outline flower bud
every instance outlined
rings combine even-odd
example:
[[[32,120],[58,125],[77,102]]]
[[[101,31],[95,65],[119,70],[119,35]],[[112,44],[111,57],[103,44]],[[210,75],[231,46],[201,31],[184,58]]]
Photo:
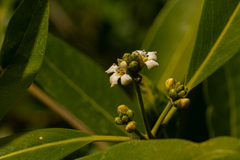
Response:
[[[178,93],[178,97],[182,97],[181,98],[185,96],[186,94],[187,93],[183,90]]]
[[[120,117],[124,116],[122,115],[127,115],[127,111],[130,109],[125,105],[120,105],[119,107],[118,105],[117,111]]]
[[[124,124],[120,117],[115,117],[115,123],[119,125],[120,125]]]
[[[135,52],[132,52],[131,57],[132,61],[138,61],[139,59],[139,55],[140,55],[137,51],[133,51]]]
[[[190,100],[187,98],[183,98],[181,99],[180,99],[178,104],[177,105],[178,108],[187,108],[190,104]]]
[[[132,120],[134,116],[134,112],[133,111],[129,109],[127,112],[127,117],[128,115],[129,120]]]
[[[170,89],[169,94],[169,96],[173,99],[177,99],[178,95],[175,89]]]
[[[125,124],[126,123],[130,120],[129,119],[127,115],[123,115],[125,116],[122,116],[122,120]]]
[[[122,58],[122,59],[128,63],[129,64],[132,60],[131,54],[129,53],[125,53]]]
[[[179,82],[177,82],[175,88],[176,89],[182,84]]]
[[[180,92],[180,91],[184,90],[184,86],[183,85],[179,85],[181,86],[176,87],[176,92]]]
[[[135,121],[131,121],[126,125],[125,130],[130,133],[131,133],[135,131],[137,127],[137,125]]]
[[[166,91],[169,91],[170,89],[174,88],[175,84],[175,82],[173,78],[169,78],[165,83],[165,87]]]
[[[133,70],[131,71],[136,71],[138,68],[138,62],[136,61],[132,61],[129,65],[129,69]]]

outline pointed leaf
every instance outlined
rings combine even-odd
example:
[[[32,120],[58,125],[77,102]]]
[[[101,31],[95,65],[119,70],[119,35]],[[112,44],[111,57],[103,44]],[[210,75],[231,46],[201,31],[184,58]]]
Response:
[[[210,106],[208,107],[207,111],[208,119],[208,123],[210,131],[210,135],[213,136],[231,135],[232,136],[240,137],[240,99],[238,98],[240,93],[240,87],[239,83],[240,77],[239,67],[240,59],[240,54],[237,54],[222,67],[207,79],[206,83],[205,81],[206,96]]]
[[[142,46],[142,49],[146,49],[148,51],[158,51],[158,57],[159,67],[157,67],[151,71],[146,70],[148,69],[143,70],[143,74],[147,75],[157,86],[160,90],[165,92],[164,85],[165,82],[168,78],[173,77],[178,81],[182,81],[186,75],[187,71],[188,63],[189,63],[194,44],[197,32],[197,30],[203,4],[203,0],[196,0],[192,1],[186,0],[168,0],[164,7],[159,13],[149,31],[146,37]]]
[[[24,0],[17,9],[12,17],[10,21],[7,29],[5,38],[0,54],[0,63],[3,71],[0,77],[0,121],[2,118],[9,109],[20,97],[27,89],[33,81],[42,63],[43,57],[45,50],[47,38],[48,24],[48,0]]]
[[[114,118],[118,116],[117,111],[117,107],[122,104],[126,105],[136,113],[134,119],[138,124],[138,129],[142,130],[143,126],[137,104],[131,101],[129,97],[120,89],[119,85],[110,88],[109,77],[101,67],[83,54],[75,50],[65,43],[53,36],[49,36],[45,59],[42,67],[36,79],[37,83],[47,92],[52,96],[69,111],[76,117],[80,119],[81,121],[95,132],[99,134],[105,134],[124,135],[128,134],[123,127],[115,124]]]
[[[231,0],[227,1],[223,0],[214,0],[210,1],[205,1],[204,5],[201,19],[198,32],[198,36],[195,44],[196,44],[193,52],[186,79],[186,84],[190,90],[194,87],[200,83],[214,72],[219,68],[235,54],[240,51],[240,20],[240,4],[239,0]]]
[[[225,159],[238,160],[240,157],[239,147],[240,142],[238,139],[231,137],[220,137],[218,138],[214,138],[202,143],[194,143],[189,141],[177,139],[160,140],[144,141],[134,141],[122,143],[114,146],[104,151],[88,156],[78,159],[81,160],[97,160],[101,159],[102,160],[115,159],[116,157],[119,159],[136,159],[140,160],[145,159],[171,160],[177,159],[178,160],[191,160],[189,159],[200,160],[206,159],[208,160]]]

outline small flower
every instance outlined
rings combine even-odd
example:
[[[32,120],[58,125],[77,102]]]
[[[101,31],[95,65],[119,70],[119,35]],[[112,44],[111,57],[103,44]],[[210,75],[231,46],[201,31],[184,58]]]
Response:
[[[146,65],[149,70],[151,70],[156,67],[159,66],[158,62],[156,62],[157,60],[157,52],[153,51],[154,52],[147,52],[144,50],[137,50],[138,53],[140,53],[143,61]]]
[[[122,85],[126,85],[129,84],[132,80],[132,79],[130,75],[126,73],[127,71],[127,65],[126,61],[124,61],[120,59],[118,59],[118,63],[119,65],[114,64],[106,71],[105,72],[109,74],[112,73],[114,73],[110,76],[110,80],[111,86],[112,87],[118,84],[118,79],[121,78],[121,83]]]

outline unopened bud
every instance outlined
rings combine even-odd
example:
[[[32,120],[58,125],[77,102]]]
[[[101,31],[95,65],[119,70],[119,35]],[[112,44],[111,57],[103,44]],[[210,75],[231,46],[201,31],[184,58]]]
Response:
[[[183,85],[179,85],[181,86],[176,87],[176,92],[180,92],[180,91],[184,90],[184,86]]]
[[[126,125],[125,130],[130,133],[134,132],[137,128],[137,125],[135,121],[131,121]]]
[[[129,120],[132,120],[134,116],[134,112],[133,111],[129,109],[127,112],[127,117],[128,115]]]
[[[115,117],[115,123],[119,125],[120,125],[124,124],[120,117]]]
[[[133,53],[132,51],[131,57],[132,61],[138,61],[139,59],[140,54],[136,51],[134,51]]]
[[[169,94],[169,96],[173,99],[177,99],[178,95],[175,89],[170,89]]]
[[[168,91],[173,88],[174,88],[175,84],[175,82],[173,78],[169,78],[165,83],[166,92],[167,91]]]
[[[125,124],[126,123],[130,120],[129,119],[127,115],[123,115],[125,116],[122,116],[122,120]]]
[[[184,86],[184,89],[186,93],[188,93],[188,89],[187,86]]]
[[[180,99],[178,104],[177,107],[180,108],[187,108],[190,104],[190,100],[187,98],[183,98],[181,99]]]
[[[124,116],[122,115],[127,115],[127,111],[130,109],[125,105],[120,105],[119,107],[118,105],[117,111],[120,117]]]
[[[129,53],[125,53],[122,58],[122,59],[128,63],[129,64],[132,60],[131,54]]]
[[[175,88],[175,89],[179,87],[181,84],[180,82],[177,82]]]
[[[133,70],[131,71],[136,71],[138,68],[138,62],[136,61],[132,61],[129,65],[129,69]]]
[[[179,92],[178,95],[178,96],[182,98],[183,97],[186,95],[186,92],[183,90]]]

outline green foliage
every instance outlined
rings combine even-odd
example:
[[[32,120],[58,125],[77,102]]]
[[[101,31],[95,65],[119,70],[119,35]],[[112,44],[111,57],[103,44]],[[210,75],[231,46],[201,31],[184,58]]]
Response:
[[[240,40],[239,36],[240,32],[240,27],[236,27],[240,25],[239,17],[240,19],[240,4],[238,0],[232,0],[228,1],[223,0],[219,1],[205,1],[202,14],[198,32],[198,36],[196,40],[195,46],[190,63],[187,76],[186,77],[186,83],[190,91],[194,87],[200,83],[219,68],[226,62],[235,54],[239,52],[240,46],[239,47]]]
[[[149,77],[157,86],[160,90],[165,92],[164,83],[168,78],[173,77],[178,81],[183,81],[187,73],[188,62],[189,63],[195,40],[197,32],[198,26],[203,4],[203,0],[196,0],[192,1],[186,0],[170,0],[159,13],[151,27],[142,45],[142,49],[145,49],[151,51],[158,51],[158,58],[160,62],[158,67],[151,72],[149,72],[145,69],[143,73]]]
[[[240,120],[239,116],[240,110],[240,104],[238,96],[238,92],[240,91],[239,80],[240,76],[239,72],[240,54],[237,54],[222,67],[207,79],[205,83],[205,88],[206,96],[209,106],[207,111],[209,130],[211,137],[216,136],[229,135],[237,137],[240,137]]]
[[[48,1],[46,0],[33,1],[25,0],[21,4],[16,11],[12,17],[10,21],[7,29],[6,34],[0,54],[0,63],[2,71],[0,79],[0,100],[1,104],[0,121],[12,105],[16,102],[32,83],[37,73],[41,66],[43,60],[43,56],[45,52],[45,48],[46,44],[48,27]]]
[[[50,31],[48,32],[49,9],[48,0],[23,0],[11,16],[11,10],[18,4],[18,0],[0,1],[0,43],[2,47],[0,54],[0,121],[0,131],[4,130],[2,124],[9,127],[12,121],[18,121],[19,129],[11,130],[17,133],[4,138],[0,138],[0,159],[117,159],[189,159],[240,159],[239,141],[240,129],[239,85],[240,41],[240,2],[236,0],[168,0],[161,10],[164,0],[158,2],[153,0],[143,1],[136,4],[132,2],[107,0],[101,2],[96,0],[50,1],[51,8],[50,17]],[[118,85],[110,88],[109,77],[104,71],[125,54],[125,58],[140,45],[145,34],[147,35],[141,47],[147,51],[157,51],[159,67],[149,72],[146,67],[138,74],[138,69],[131,63],[132,68],[122,73],[131,75],[136,87],[137,97],[133,96],[131,82],[127,87]],[[96,153],[98,150],[89,151],[94,154],[80,158],[84,153],[71,157],[65,157],[76,152],[82,147],[96,141],[107,142],[124,142],[119,144],[113,143],[92,143],[98,147],[106,150]],[[53,126],[59,128],[41,129],[18,134],[27,128],[20,124],[28,121],[43,121],[39,128],[45,128]],[[164,84],[166,80],[171,77],[182,82],[185,78],[185,84],[191,92],[187,95],[187,89],[179,84],[173,90],[170,85],[166,95]],[[11,111],[13,116],[5,115],[13,104],[21,97],[35,79],[35,83],[17,105]],[[39,107],[51,108],[56,112],[43,116],[37,113]],[[177,102],[180,107],[179,98],[185,99],[187,106],[191,102],[187,109],[178,109],[171,104]],[[63,117],[62,123],[55,124],[53,114]],[[123,113],[116,109],[123,104],[130,109]],[[138,52],[134,52],[138,59],[139,63],[142,59]],[[72,129],[65,129],[72,127],[80,128],[84,131],[79,131]],[[124,125],[116,125],[114,119],[119,115],[120,120],[116,119],[118,123]],[[203,81],[204,93],[198,85]],[[32,111],[25,113],[24,109],[33,107]],[[133,128],[127,126],[128,133],[125,129],[127,123],[132,124]],[[156,137],[165,138],[172,137],[176,139],[155,139]],[[201,132],[192,134],[195,127]],[[156,18],[148,31],[151,21]],[[11,17],[7,27],[5,22]],[[146,61],[150,61],[150,57],[144,57]],[[141,67],[146,63],[141,61]],[[204,131],[209,134],[204,137]],[[198,141],[199,143],[188,141],[190,140]],[[228,137],[214,137],[223,135]],[[178,116],[173,117],[176,111]],[[200,118],[201,124],[197,123]],[[137,99],[140,105],[139,110]],[[147,135],[144,135],[144,128]]]
[[[110,148],[110,149],[79,159],[80,160],[95,160],[114,159],[118,156],[118,159],[148,159],[169,160],[176,159],[181,160],[192,159],[201,160],[205,159],[210,160],[214,160],[218,159],[225,160],[237,160],[240,158],[239,145],[239,139],[230,137],[220,137],[218,138],[214,138],[205,142],[201,143],[194,143],[189,141],[177,139],[162,140],[146,141],[135,141],[123,143]]]

